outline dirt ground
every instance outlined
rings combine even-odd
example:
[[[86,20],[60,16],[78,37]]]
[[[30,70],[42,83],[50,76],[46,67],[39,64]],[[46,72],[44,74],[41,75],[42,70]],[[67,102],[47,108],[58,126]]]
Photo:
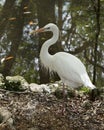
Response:
[[[89,99],[89,95],[85,94],[82,95],[78,94],[76,96],[68,97],[63,100],[63,98],[59,98],[53,94],[45,93],[37,93],[29,92],[19,93],[15,93],[7,91],[1,91],[0,89],[0,108],[6,109],[11,113],[11,117],[13,121],[11,124],[7,124],[7,120],[3,123],[2,124],[2,119],[0,119],[0,130],[104,130],[104,99],[102,98],[98,98],[94,101],[90,101]]]

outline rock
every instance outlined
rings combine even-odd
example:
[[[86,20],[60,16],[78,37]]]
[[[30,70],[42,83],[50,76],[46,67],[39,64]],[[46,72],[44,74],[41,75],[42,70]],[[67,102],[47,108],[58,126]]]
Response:
[[[46,92],[51,93],[49,86],[44,84],[42,84],[40,85],[43,90],[43,92]]]
[[[15,90],[27,90],[29,87],[29,85],[27,81],[21,76],[7,76],[6,79],[6,87],[9,87],[6,89],[9,89],[12,90],[10,89]],[[12,87],[12,88],[11,89],[11,87]]]
[[[14,129],[13,125],[13,121],[11,112],[10,112],[6,109],[8,108],[2,107],[0,109],[0,127],[4,126],[5,125],[9,126],[12,130],[12,127]]]
[[[50,90],[48,86],[44,84],[39,85],[35,83],[31,83],[29,86],[31,91],[34,92],[49,92],[50,94]]]
[[[61,85],[57,83],[51,84],[53,83],[49,84],[50,92],[52,93],[56,91],[56,90],[62,88],[60,87]]]
[[[10,119],[12,114],[4,107],[1,107],[0,110],[0,115],[2,118],[2,122],[1,120],[2,123],[8,121],[6,120]]]

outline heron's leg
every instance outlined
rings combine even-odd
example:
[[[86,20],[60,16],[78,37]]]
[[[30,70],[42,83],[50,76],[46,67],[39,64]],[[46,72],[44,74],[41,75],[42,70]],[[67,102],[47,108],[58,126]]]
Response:
[[[65,84],[63,82],[63,104],[62,109],[62,113],[64,116],[65,108]]]

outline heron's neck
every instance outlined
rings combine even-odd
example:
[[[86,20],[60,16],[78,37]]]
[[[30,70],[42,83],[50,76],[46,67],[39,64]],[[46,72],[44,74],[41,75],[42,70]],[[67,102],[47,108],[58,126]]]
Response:
[[[47,68],[51,69],[51,61],[53,56],[50,54],[49,54],[48,50],[51,45],[55,44],[59,37],[59,32],[58,27],[57,29],[53,31],[53,35],[52,38],[48,39],[50,40],[45,41],[45,42],[42,46],[40,53],[40,59],[43,65]]]

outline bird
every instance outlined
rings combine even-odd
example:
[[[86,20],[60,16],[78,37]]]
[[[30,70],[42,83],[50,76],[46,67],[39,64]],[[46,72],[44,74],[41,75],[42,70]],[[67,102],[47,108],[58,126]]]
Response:
[[[43,44],[40,51],[40,60],[43,66],[51,72],[51,71],[56,72],[64,84],[65,85],[66,85],[73,88],[77,88],[81,86],[84,86],[90,88],[91,90],[96,88],[96,86],[92,84],[91,80],[90,79],[86,70],[86,68],[84,64],[82,63],[80,59],[73,55],[69,53],[65,52],[57,52],[56,54],[52,55],[48,52],[49,47],[57,42],[59,38],[59,29],[57,25],[53,23],[50,23],[39,29],[35,30],[34,30],[30,33],[33,34],[44,32],[49,32],[49,31],[53,33],[52,37],[43,43]]]
[[[13,59],[13,56],[7,56],[9,57],[5,57],[0,60],[1,65],[2,64],[6,61]]]
[[[49,53],[49,47],[57,42],[59,38],[59,29],[57,25],[53,23],[50,23],[41,28],[36,30],[34,30],[29,34],[34,34],[44,32],[52,32],[53,34],[51,38],[44,42],[41,48],[40,53],[40,60],[42,65],[50,72],[56,72],[62,81],[63,83],[63,100],[62,111],[62,115],[64,115],[65,109],[65,87],[66,85],[74,89],[79,87],[81,86],[85,86],[92,90],[92,96],[94,92],[93,90],[97,89],[96,88],[96,86],[92,84],[91,80],[90,79],[86,70],[86,68],[84,64],[82,63],[80,59],[73,55],[69,53],[63,52],[57,52],[56,54],[52,55]]]

